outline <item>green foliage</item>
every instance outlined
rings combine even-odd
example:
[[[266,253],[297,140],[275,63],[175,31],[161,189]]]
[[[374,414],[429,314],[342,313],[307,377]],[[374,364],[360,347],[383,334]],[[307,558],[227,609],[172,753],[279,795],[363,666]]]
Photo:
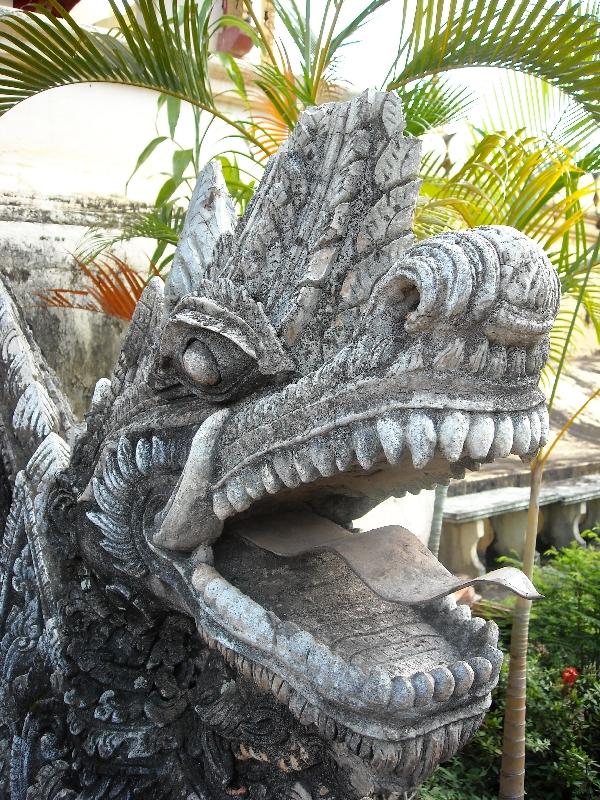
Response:
[[[572,665],[581,671],[588,670],[600,672],[600,540],[596,534],[587,532],[588,548],[574,546],[558,551],[554,549],[547,552],[550,561],[544,568],[536,570],[535,579],[537,588],[549,601],[533,605],[530,625],[533,643],[539,653],[541,665]],[[557,613],[548,613],[549,606]],[[551,651],[545,643],[552,643]]]
[[[83,28],[56,3],[57,16],[39,6],[35,13],[3,11],[0,38],[0,113],[44,89],[84,82],[106,82],[146,87],[193,105],[227,121],[258,153],[270,152],[256,132],[261,130],[261,119],[237,120],[218,109],[209,78],[210,38],[215,29],[208,24],[212,0],[186,0],[182,4],[139,0],[137,11],[127,0],[122,4],[109,0],[117,25],[111,33]],[[564,90],[587,115],[599,119],[600,64],[597,49],[600,20],[593,4],[545,0],[526,0],[513,4],[498,0],[416,0],[414,7],[405,0],[398,18],[398,50],[388,73],[392,78],[387,88],[400,90],[418,111],[415,124],[437,125],[456,118],[457,110],[464,111],[467,98],[443,81],[428,87],[428,79],[453,69],[471,66],[502,66],[540,79]],[[290,57],[282,46],[274,42],[255,13],[250,0],[243,0],[249,21],[225,16],[215,26],[235,25],[244,30],[261,52],[262,62],[245,73],[231,59],[228,66],[236,90],[248,100],[249,81],[281,122],[291,128],[301,109],[328,98],[339,52],[354,41],[363,24],[389,0],[371,0],[346,24],[339,23],[343,0],[325,0],[318,15],[309,0],[300,8],[294,0],[275,0],[275,7],[296,52]],[[297,71],[289,68],[293,56],[300,63]],[[431,103],[431,112],[425,108],[423,101]]]
[[[463,118],[473,102],[469,89],[449,82],[448,71],[467,66],[503,67],[526,78],[512,81],[505,103],[499,100],[494,124],[505,129],[478,131],[469,158],[455,169],[448,159],[425,158],[423,172],[424,182],[415,227],[420,237],[467,226],[503,222],[525,231],[547,248],[560,274],[566,301],[552,338],[550,363],[559,371],[583,316],[590,318],[600,337],[600,265],[586,236],[583,215],[593,193],[588,174],[600,168],[600,144],[587,145],[597,132],[600,115],[600,59],[596,48],[600,26],[597,4],[556,0],[522,0],[514,5],[503,0],[418,0],[413,4],[405,0],[398,16],[398,50],[389,71],[388,89],[396,89],[404,102],[408,132],[419,136]],[[194,179],[203,162],[199,147],[210,124],[216,117],[229,124],[228,148],[221,156],[226,181],[241,213],[245,209],[266,158],[277,150],[305,108],[343,95],[336,72],[340,52],[354,42],[362,27],[388,0],[366,0],[349,22],[341,22],[343,0],[299,4],[294,0],[274,0],[275,9],[290,41],[288,49],[269,34],[248,0],[243,0],[246,19],[225,16],[212,26],[209,20],[212,0],[139,1],[139,12],[126,0],[122,4],[109,0],[117,25],[110,33],[83,28],[67,13],[0,11],[0,114],[46,88],[82,82],[107,82],[140,86],[159,91],[159,106],[166,114],[166,125],[148,142],[137,159],[134,175],[158,149],[171,148],[172,162],[149,214],[134,216],[118,239],[144,235],[156,238],[152,260],[160,270],[170,262]],[[260,51],[260,63],[240,62],[228,55],[210,53],[209,42],[217,27],[227,25],[242,28]],[[229,94],[236,94],[245,109],[241,119],[221,109],[209,78],[209,62],[217,58],[231,79]],[[194,144],[176,139],[183,103],[193,108],[196,131]],[[115,239],[92,230],[78,255],[94,257]],[[531,118],[537,137],[513,128],[518,116]],[[238,150],[233,150],[232,139],[242,142]],[[549,123],[557,107],[561,113]]]
[[[413,83],[411,87],[401,87],[398,91],[398,95],[402,99],[406,121],[406,132],[412,135],[420,136],[432,130],[462,119],[474,102],[473,94],[465,87],[453,85],[446,80],[437,76],[430,79],[426,79]]]
[[[575,98],[597,118],[600,114],[600,66],[597,44],[600,33],[600,21],[593,9],[585,4],[523,0],[513,3],[502,0],[464,0],[447,4],[428,0],[417,0],[411,26],[406,25],[406,13],[400,19],[400,45],[395,73],[388,88],[399,88],[426,77],[469,65],[501,66],[533,75],[561,88]]]
[[[560,551],[552,550],[546,554],[547,563],[535,571],[534,582],[546,598],[534,604],[530,625],[531,650],[528,660],[527,796],[540,800],[595,800],[600,794],[600,538],[588,531],[588,548],[573,546]],[[418,790],[417,800],[496,800],[498,787],[507,669],[505,663],[491,710],[478,734],[460,754],[437,770],[427,784]],[[483,613],[499,622],[504,650],[508,647],[511,617],[509,603],[504,608],[484,603]],[[574,666],[580,674],[572,687],[564,684],[562,670]]]

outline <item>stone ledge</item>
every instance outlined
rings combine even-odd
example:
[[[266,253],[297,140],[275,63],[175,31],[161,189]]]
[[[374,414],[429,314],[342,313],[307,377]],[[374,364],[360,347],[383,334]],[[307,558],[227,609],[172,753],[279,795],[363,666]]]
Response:
[[[444,509],[444,521],[456,524],[477,520],[526,509],[529,502],[529,486],[513,487],[499,488],[447,498]],[[540,494],[540,507],[556,503],[567,504],[579,503],[600,497],[600,475],[588,475],[588,476],[567,482],[550,483],[543,485]]]
[[[530,471],[527,467],[522,470],[487,476],[483,475],[479,478],[472,478],[467,481],[454,481],[449,486],[447,503],[453,498],[461,497],[474,494],[478,496],[485,492],[500,489],[523,487],[530,487]],[[600,460],[593,460],[547,467],[544,472],[545,481],[554,482],[590,475],[600,474]]]
[[[136,212],[148,210],[151,206],[117,197],[89,196],[71,196],[19,195],[12,193],[0,192],[0,222],[26,222],[40,224],[86,226],[100,226],[108,229],[121,228],[125,218]]]

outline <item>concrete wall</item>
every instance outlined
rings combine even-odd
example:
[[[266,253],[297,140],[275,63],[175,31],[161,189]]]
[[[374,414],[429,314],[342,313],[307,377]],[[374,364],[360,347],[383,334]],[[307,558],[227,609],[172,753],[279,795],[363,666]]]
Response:
[[[49,288],[82,288],[84,280],[71,254],[88,226],[101,225],[107,229],[117,228],[123,216],[132,210],[132,205],[118,200],[71,197],[26,196],[0,193],[0,271],[9,281],[23,309],[37,341],[49,363],[58,374],[77,414],[81,416],[87,408],[93,387],[98,378],[109,374],[118,354],[125,323],[101,314],[72,310],[48,308],[41,304],[36,294]],[[135,263],[144,263],[138,245],[130,245],[123,253]]]

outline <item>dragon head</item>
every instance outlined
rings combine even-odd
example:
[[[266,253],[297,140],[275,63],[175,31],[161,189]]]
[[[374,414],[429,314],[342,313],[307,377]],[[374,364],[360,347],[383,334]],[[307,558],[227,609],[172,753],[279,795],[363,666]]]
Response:
[[[419,189],[419,141],[405,134],[401,103],[394,94],[371,93],[304,112],[288,141],[271,160],[246,215],[238,222],[217,164],[209,164],[199,177],[168,281],[153,279],[140,300],[112,380],[98,383],[85,435],[75,449],[82,525],[81,546],[97,570],[126,577],[196,622],[199,637],[260,692],[277,701],[327,746],[334,759],[351,777],[348,797],[403,790],[420,783],[439,761],[451,756],[478,729],[502,662],[494,624],[473,618],[447,596],[458,584],[412,534],[396,525],[364,533],[351,532],[353,521],[386,496],[433,487],[499,456],[533,456],[547,435],[547,413],[538,382],[561,292],[555,272],[541,249],[525,236],[504,226],[449,232],[418,243],[410,229]],[[532,596],[533,587],[515,573],[503,570],[489,578]]]

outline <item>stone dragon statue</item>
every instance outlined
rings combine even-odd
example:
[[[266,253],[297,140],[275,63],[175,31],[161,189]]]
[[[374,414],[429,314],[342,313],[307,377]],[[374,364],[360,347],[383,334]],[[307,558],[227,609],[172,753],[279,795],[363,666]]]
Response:
[[[4,528],[0,567],[0,796],[9,800],[222,800],[233,797],[269,800],[345,800],[400,797],[467,742],[482,722],[502,662],[496,627],[455,604],[451,593],[461,584],[404,528],[394,525],[362,533],[352,523],[383,498],[445,482],[499,456],[532,457],[546,438],[549,421],[538,381],[560,295],[556,273],[538,245],[507,227],[485,227],[416,241],[410,227],[418,196],[419,142],[405,134],[401,102],[392,94],[368,92],[357,98],[304,111],[289,140],[272,159],[245,216],[238,222],[217,165],[209,164],[199,176],[169,279],[152,278],[138,303],[112,377],[99,380],[85,422],[77,423],[8,289],[0,283],[0,426],[3,460],[0,489]],[[505,568],[484,578],[532,598],[536,590],[519,571]]]

